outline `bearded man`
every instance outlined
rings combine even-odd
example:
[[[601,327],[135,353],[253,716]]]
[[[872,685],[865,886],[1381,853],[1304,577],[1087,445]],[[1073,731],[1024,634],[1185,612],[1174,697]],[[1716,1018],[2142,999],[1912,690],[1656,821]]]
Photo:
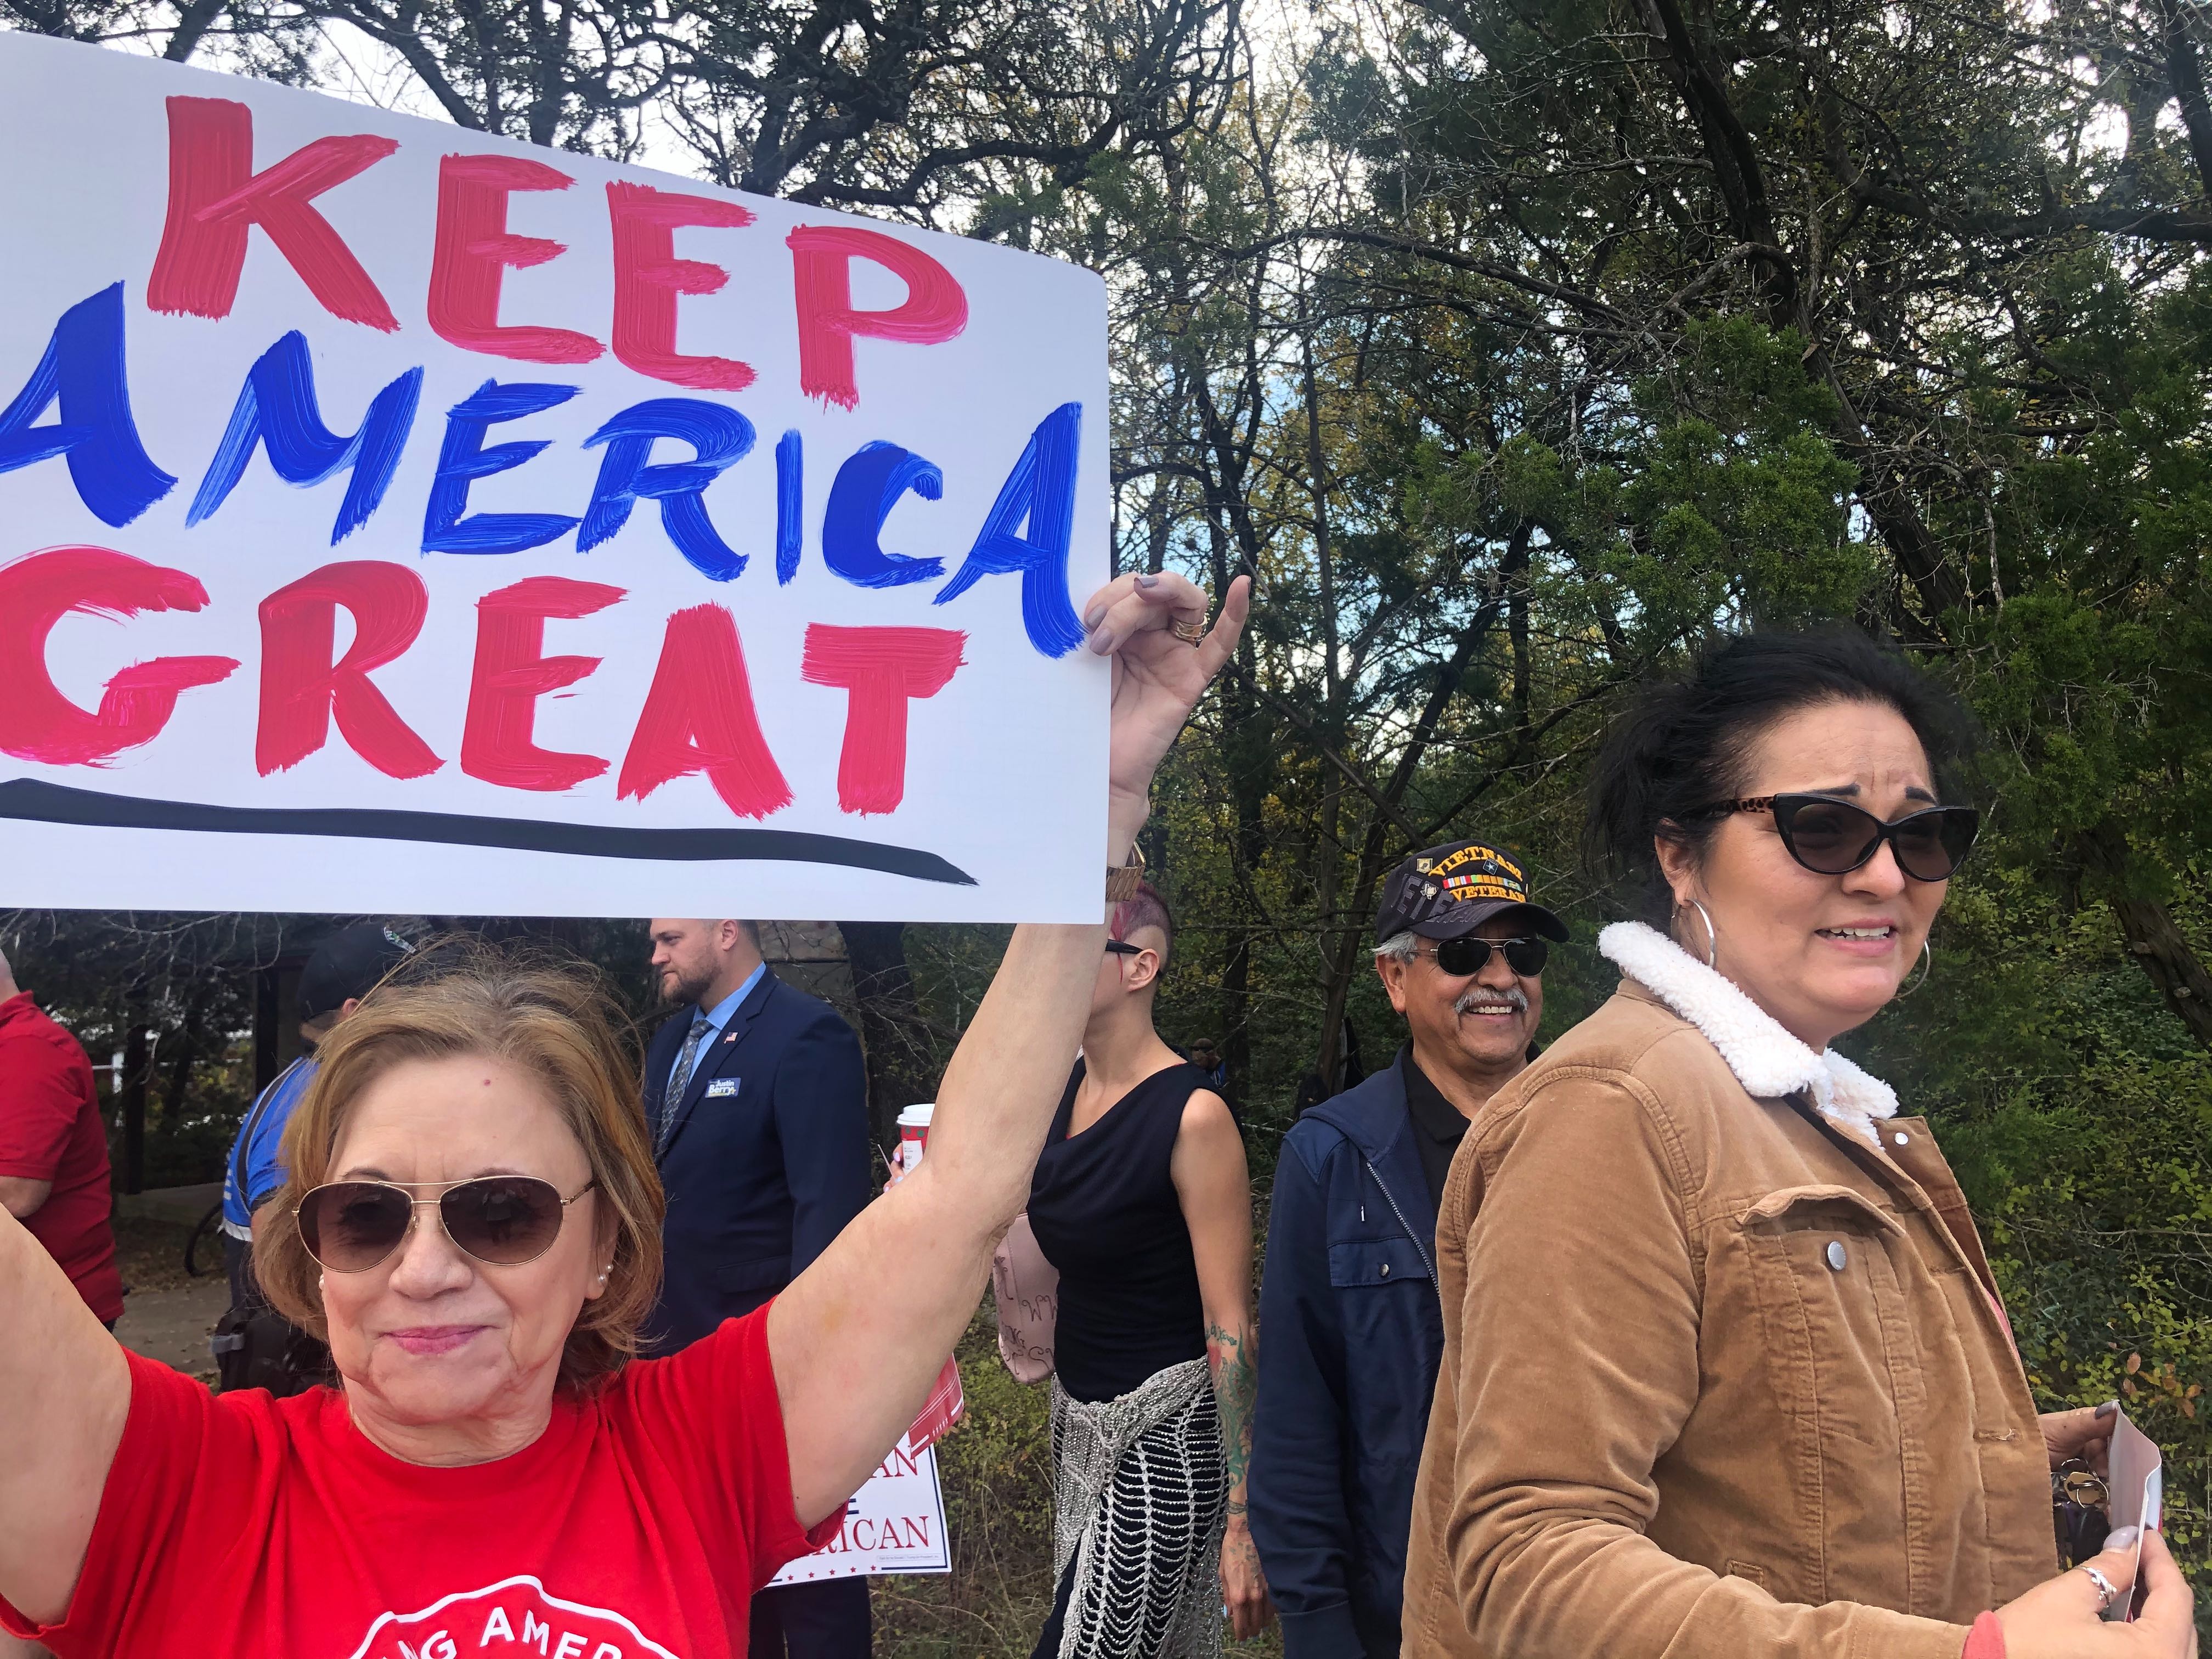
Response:
[[[1441,1355],[1443,1332],[1433,1267],[1436,1220],[1446,1174],[1469,1124],[1490,1097],[1534,1058],[1548,943],[1569,937],[1558,917],[1531,901],[1522,865],[1486,841],[1435,847],[1406,860],[1387,881],[1375,932],[1376,971],[1410,1034],[1391,1066],[1304,1114],[1286,1135],[1278,1165],[1267,1240],[1249,1505],[1250,1530],[1281,1620],[1286,1659],[1377,1659],[1399,1653],[1402,1583],[1413,1488]]]

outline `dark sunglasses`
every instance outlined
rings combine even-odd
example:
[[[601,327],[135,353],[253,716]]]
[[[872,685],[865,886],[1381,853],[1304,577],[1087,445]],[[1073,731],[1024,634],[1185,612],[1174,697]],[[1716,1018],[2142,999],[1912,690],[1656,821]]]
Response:
[[[1548,960],[1548,943],[1541,939],[1514,938],[1495,941],[1470,936],[1437,941],[1431,952],[1440,972],[1453,977],[1468,977],[1480,973],[1489,961],[1494,949],[1502,952],[1508,965],[1517,976],[1531,978],[1540,975]]]
[[[1107,953],[1125,956],[1133,956],[1141,953],[1143,948],[1125,940],[1109,939],[1105,943],[1104,949]]]
[[[398,1183],[376,1181],[339,1182],[319,1186],[305,1194],[294,1212],[307,1251],[325,1271],[349,1273],[368,1271],[390,1257],[403,1244],[417,1207],[434,1207],[454,1246],[488,1265],[520,1266],[538,1258],[551,1247],[562,1228],[566,1208],[595,1187],[595,1180],[566,1200],[551,1183],[534,1177],[498,1176],[449,1183]],[[446,1189],[434,1200],[415,1200],[410,1188],[442,1186]]]
[[[1885,841],[1892,847],[1899,867],[1911,878],[1929,883],[1946,881],[1959,869],[1974,842],[1978,830],[1978,811],[1964,806],[1936,807],[1887,822],[1854,804],[1817,794],[1786,793],[1717,803],[1691,816],[1719,817],[1735,812],[1771,811],[1784,848],[1802,867],[1822,875],[1840,875],[1860,869],[1872,860]]]

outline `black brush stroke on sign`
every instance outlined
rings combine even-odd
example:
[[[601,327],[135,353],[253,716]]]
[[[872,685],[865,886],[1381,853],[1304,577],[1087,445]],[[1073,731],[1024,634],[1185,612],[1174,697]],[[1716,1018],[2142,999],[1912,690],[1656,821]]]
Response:
[[[975,879],[942,857],[925,851],[805,832],[759,829],[627,828],[439,813],[360,809],[242,808],[139,799],[18,779],[0,783],[0,817],[75,825],[210,833],[305,836],[483,847],[588,857],[698,862],[765,860],[823,864],[877,871],[926,881],[973,887]]]

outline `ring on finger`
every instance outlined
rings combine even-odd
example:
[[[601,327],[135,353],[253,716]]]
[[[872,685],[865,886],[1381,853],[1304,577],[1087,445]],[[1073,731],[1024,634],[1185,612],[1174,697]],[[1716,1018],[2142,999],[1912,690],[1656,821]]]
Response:
[[[2093,1565],[2084,1564],[2077,1569],[2087,1576],[2095,1586],[2100,1596],[2100,1613],[2108,1609],[2118,1600],[2119,1592],[2108,1577]]]
[[[1170,618],[1170,630],[1176,638],[1195,647],[1202,642],[1208,631],[1205,621],[1189,622]]]

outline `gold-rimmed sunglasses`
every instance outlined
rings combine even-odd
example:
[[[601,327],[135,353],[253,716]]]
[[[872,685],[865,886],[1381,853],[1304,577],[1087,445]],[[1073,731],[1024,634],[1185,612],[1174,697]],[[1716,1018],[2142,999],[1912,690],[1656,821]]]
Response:
[[[551,1249],[564,1223],[566,1208],[595,1188],[595,1179],[567,1199],[550,1182],[530,1176],[492,1176],[442,1183],[351,1181],[325,1183],[308,1191],[293,1212],[310,1255],[326,1271],[349,1273],[368,1271],[390,1257],[403,1244],[419,1208],[432,1208],[455,1247],[486,1265],[522,1266]],[[412,1196],[421,1189],[439,1189],[433,1199]]]

